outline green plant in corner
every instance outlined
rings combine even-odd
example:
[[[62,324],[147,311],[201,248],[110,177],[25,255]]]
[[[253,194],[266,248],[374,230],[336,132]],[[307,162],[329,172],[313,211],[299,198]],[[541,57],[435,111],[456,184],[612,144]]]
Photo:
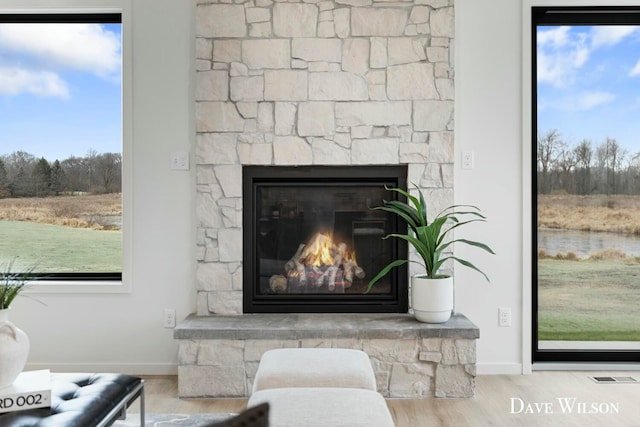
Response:
[[[15,258],[3,264],[0,274],[0,310],[8,309],[11,305],[13,301],[25,288],[29,282],[38,279],[33,273],[35,266],[30,266],[19,272],[14,271]]]
[[[426,272],[425,277],[433,279],[447,277],[438,272],[446,261],[451,260],[459,263],[480,273],[489,281],[487,275],[470,262],[451,255],[443,255],[444,251],[456,242],[477,247],[492,254],[496,253],[486,244],[465,239],[444,240],[448,234],[457,228],[475,222],[486,222],[486,218],[477,207],[470,205],[453,205],[446,208],[442,211],[429,223],[427,216],[427,206],[423,195],[415,184],[414,185],[419,194],[418,198],[401,189],[385,187],[386,190],[396,192],[406,197],[409,202],[395,200],[389,201],[383,200],[383,205],[372,209],[393,213],[399,217],[408,225],[408,234],[393,233],[383,237],[385,239],[394,237],[405,240],[414,247],[421,259]],[[408,263],[409,259],[392,261],[370,280],[366,292],[370,291],[373,285],[377,282],[394,268]]]

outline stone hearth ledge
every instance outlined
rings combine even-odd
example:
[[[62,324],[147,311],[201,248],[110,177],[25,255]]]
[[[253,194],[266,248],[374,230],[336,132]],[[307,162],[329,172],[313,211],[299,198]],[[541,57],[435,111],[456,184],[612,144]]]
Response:
[[[179,340],[179,396],[184,398],[193,397],[248,397],[260,358],[265,351],[276,348],[297,348],[326,347],[359,349],[365,351],[371,359],[380,393],[392,398],[443,397],[473,397],[475,392],[476,358],[476,341],[479,337],[479,328],[461,313],[455,314],[448,322],[441,324],[427,324],[418,322],[408,314],[269,314],[222,315],[206,316],[190,315],[174,329],[174,338]]]

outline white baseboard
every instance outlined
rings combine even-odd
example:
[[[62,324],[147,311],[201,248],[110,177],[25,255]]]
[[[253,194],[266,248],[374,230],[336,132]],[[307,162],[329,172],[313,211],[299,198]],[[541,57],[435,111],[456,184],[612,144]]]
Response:
[[[640,371],[640,363],[551,363],[548,362],[544,363],[534,363],[532,369],[535,371],[610,371]]]
[[[537,363],[532,366],[532,371],[611,371],[640,371],[640,363],[556,363]],[[478,363],[476,369],[477,375],[523,375],[522,364],[516,363]]]
[[[523,375],[522,364],[518,363],[478,363],[476,367],[476,371],[477,375]]]
[[[106,364],[94,363],[28,363],[24,370],[33,370],[48,369],[52,372],[77,372],[100,373],[119,373],[133,375],[177,375],[178,371],[178,364],[161,364],[157,363],[133,364],[118,364],[110,363]]]

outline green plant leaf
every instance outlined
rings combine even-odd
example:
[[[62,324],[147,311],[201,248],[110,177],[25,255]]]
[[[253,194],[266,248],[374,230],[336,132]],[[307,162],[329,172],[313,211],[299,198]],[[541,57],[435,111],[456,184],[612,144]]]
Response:
[[[369,293],[373,285],[377,282],[383,277],[388,274],[390,270],[396,267],[406,264],[409,260],[395,260],[382,269],[376,276],[369,281],[368,286],[365,292],[365,294]]]
[[[420,208],[420,204],[418,200],[415,196],[410,195],[408,192],[403,190],[399,188],[390,188],[386,186],[385,187],[386,191],[387,190],[396,192],[406,197],[414,206],[418,211]]]
[[[431,270],[433,263],[433,249],[429,246],[429,242],[416,237],[410,235],[396,234],[391,234],[390,236],[402,239],[410,243],[416,250],[416,251],[421,258],[427,270]]]
[[[463,259],[458,258],[454,256],[449,256],[447,257],[442,259],[441,262],[443,263],[447,260],[451,259],[461,264],[478,272],[484,276],[488,283],[490,281],[487,275],[470,262]]]
[[[486,218],[480,213],[480,209],[477,206],[465,204],[459,204],[455,205],[452,205],[445,208],[435,217],[439,217],[443,215],[450,215],[456,213],[462,213],[466,214],[471,213],[479,215],[484,218]],[[460,208],[469,208],[473,209],[472,211],[456,212],[456,209]],[[451,210],[453,212],[447,212]]]
[[[2,272],[0,272],[0,309],[6,309],[10,307],[14,299],[19,295],[30,280],[35,280],[32,274],[35,269],[35,266],[31,266],[25,269],[21,272],[14,272],[15,257],[2,266]]]
[[[447,235],[458,227],[475,222],[486,222],[486,218],[475,205],[463,204],[452,205],[444,209],[429,223],[427,216],[427,205],[423,194],[417,185],[412,183],[418,192],[418,197],[410,195],[407,191],[397,188],[391,188],[384,186],[386,190],[396,192],[406,197],[409,203],[406,203],[396,200],[390,202],[384,201],[382,206],[373,209],[382,210],[396,215],[406,223],[412,233],[406,234],[392,234],[382,237],[385,239],[393,237],[405,240],[413,247],[421,258],[428,277],[437,277],[439,270],[446,261],[450,259],[479,272],[488,280],[487,276],[480,270],[468,261],[452,256],[441,258],[444,251],[456,242],[473,246],[493,254],[493,250],[486,244],[466,239],[457,239],[445,242]],[[392,267],[392,263],[373,279],[370,285],[386,274]],[[398,265],[405,264],[407,260],[401,260]]]
[[[442,249],[444,249],[456,242],[463,243],[476,247],[480,248],[490,253],[495,255],[495,252],[487,245],[480,242],[468,240],[466,239],[456,239],[441,245]]]
[[[480,248],[490,253],[495,255],[495,252],[487,245],[483,243],[466,239],[457,239],[456,242],[460,242],[476,247]]]
[[[413,184],[415,187],[419,192],[419,206],[416,207],[420,215],[421,219],[421,225],[423,226],[427,226],[428,224],[427,213],[427,206],[423,196],[422,192],[419,191],[419,187],[415,184]]]
[[[398,201],[383,201],[384,207],[389,208],[394,210],[394,213],[399,214],[397,215],[404,214],[403,219],[406,216],[411,218],[411,224],[415,229],[420,223],[420,219],[418,211],[405,203]]]

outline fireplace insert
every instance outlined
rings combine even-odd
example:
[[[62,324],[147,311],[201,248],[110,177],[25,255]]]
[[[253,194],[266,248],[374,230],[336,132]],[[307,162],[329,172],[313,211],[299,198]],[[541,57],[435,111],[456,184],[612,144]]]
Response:
[[[406,225],[394,215],[371,208],[381,205],[383,199],[389,200],[398,197],[397,193],[385,190],[385,186],[406,188],[407,166],[316,166],[294,167],[270,166],[243,166],[243,309],[245,313],[295,312],[406,312],[408,307],[407,267],[395,268],[366,293],[368,281],[392,260],[407,258],[407,245],[403,240],[383,237],[391,233],[406,233]]]

